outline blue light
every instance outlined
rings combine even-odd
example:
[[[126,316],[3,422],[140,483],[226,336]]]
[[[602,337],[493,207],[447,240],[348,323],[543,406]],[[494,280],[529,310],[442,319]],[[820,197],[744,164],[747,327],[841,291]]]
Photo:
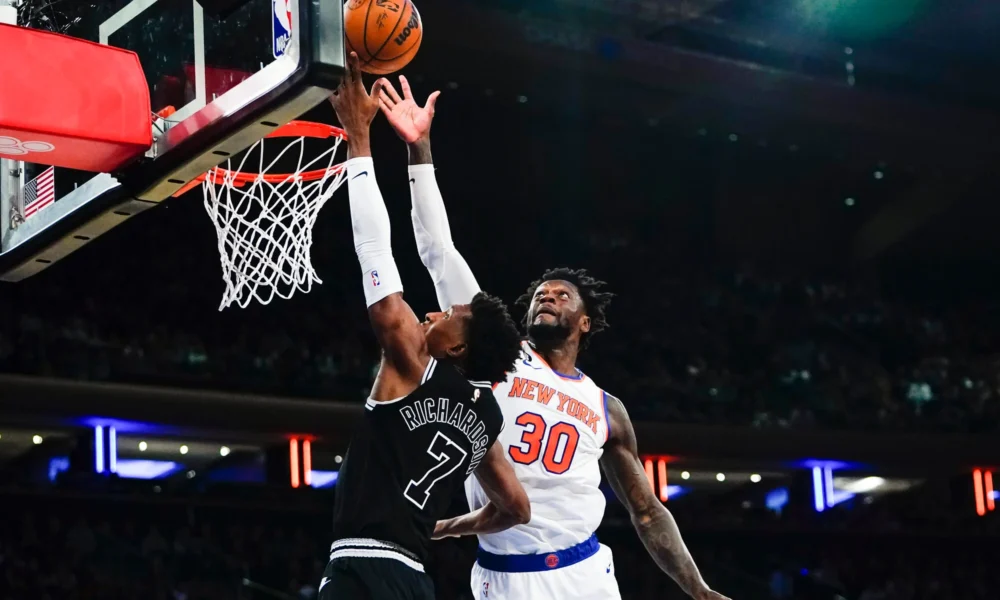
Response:
[[[104,458],[104,450],[103,429],[103,425],[97,425],[94,427],[95,437],[95,445],[94,449],[95,455],[95,469],[96,473],[104,473],[105,469]]]
[[[117,473],[117,434],[115,426],[109,426],[109,471],[112,473]]]
[[[667,485],[666,490],[668,499],[673,499],[682,495],[686,494],[689,490],[684,487],[676,485]]]
[[[772,490],[765,496],[765,506],[769,509],[776,512],[780,512],[789,502],[789,492],[787,488],[783,487]]]
[[[138,479],[155,479],[164,477],[184,467],[183,465],[170,461],[149,460],[135,459],[124,459],[117,462],[118,476],[123,478]]]
[[[831,508],[838,504],[854,497],[854,493],[840,491],[834,489],[832,472],[832,468],[825,468],[824,473],[826,507]]]
[[[312,481],[311,486],[314,488],[323,488],[335,486],[339,475],[339,471],[328,471],[312,470],[311,475]]]
[[[175,435],[179,433],[184,433],[178,427],[167,425],[126,420],[114,418],[93,416],[89,416],[78,419],[72,421],[82,426],[91,427],[101,426],[106,427],[113,426],[119,432],[125,435],[139,434],[160,435]]]
[[[853,468],[858,469],[859,465],[836,460],[816,459],[806,459],[799,461],[795,461],[791,463],[792,465],[807,468],[813,468],[818,467],[823,468],[838,469]]]
[[[831,508],[854,497],[853,493],[843,491],[835,489],[833,483],[833,470],[838,467],[832,465],[847,465],[836,461],[808,461],[813,464],[812,470],[814,505],[816,512],[822,512],[827,508]]]
[[[826,504],[824,499],[823,470],[821,466],[813,466],[812,469],[813,489],[814,501],[814,507],[817,512],[821,512],[825,510]]]
[[[49,461],[48,477],[50,482],[55,482],[60,472],[68,471],[69,467],[69,457],[52,457]]]

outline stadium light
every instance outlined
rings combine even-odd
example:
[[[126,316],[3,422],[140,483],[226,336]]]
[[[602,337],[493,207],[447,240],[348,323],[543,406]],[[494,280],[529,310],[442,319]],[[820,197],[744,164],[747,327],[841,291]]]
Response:
[[[118,473],[119,477],[131,479],[142,479],[146,480],[164,477],[181,468],[180,464],[169,461],[146,460],[136,459],[124,459],[118,462]]]
[[[117,473],[117,432],[114,426],[108,426],[109,438],[109,451],[108,455],[109,469],[110,473]]]
[[[982,471],[978,469],[973,470],[973,477],[974,495],[976,512],[978,516],[984,516],[986,513],[985,500],[984,496]]]
[[[762,479],[761,475],[755,473],[750,475],[750,481],[753,483],[759,483]]]
[[[818,466],[814,466],[812,469],[813,489],[814,501],[814,507],[817,512],[821,512],[825,510],[826,506],[823,491],[823,481],[822,468]]]
[[[179,449],[180,454],[185,455],[189,452],[189,449],[187,445],[181,445]]]
[[[220,449],[220,456],[225,457],[229,455],[231,451],[229,447],[223,445]]]
[[[660,500],[665,503],[669,498],[668,485],[666,464],[667,464],[665,459],[661,458],[657,460],[657,470],[659,478],[660,488]]]
[[[325,488],[334,486],[336,483],[339,475],[339,471],[331,471],[315,470],[311,472],[312,474],[312,481],[311,486],[314,488]]]
[[[298,488],[300,485],[299,464],[298,445],[298,438],[291,438],[289,442],[289,455],[290,477],[290,483],[292,488]]]
[[[303,475],[303,482],[307,487],[312,485],[311,441],[307,439],[302,442],[302,453]]]
[[[862,479],[841,485],[841,489],[847,492],[858,494],[870,492],[882,486],[886,482],[883,478],[875,476],[869,476]]]
[[[975,469],[973,472],[973,478],[974,494],[976,513],[980,516],[984,516],[988,512],[995,511],[997,495],[994,489],[993,474],[992,470]]]
[[[94,427],[95,443],[94,447],[95,459],[95,473],[104,473],[105,469],[104,458],[104,450],[103,427],[101,424]]]

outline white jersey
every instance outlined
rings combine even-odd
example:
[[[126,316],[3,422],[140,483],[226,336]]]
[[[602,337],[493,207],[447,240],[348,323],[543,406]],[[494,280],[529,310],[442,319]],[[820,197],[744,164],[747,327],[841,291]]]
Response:
[[[521,356],[506,380],[493,389],[504,416],[504,428],[498,438],[530,500],[532,513],[530,522],[498,533],[478,536],[483,550],[496,554],[536,554],[561,550],[583,542],[593,535],[603,518],[606,500],[599,487],[601,480],[599,462],[609,433],[605,392],[583,373],[572,376],[556,373],[527,342],[523,342]],[[475,477],[466,479],[466,491],[471,510],[476,510],[488,503],[488,499]]]

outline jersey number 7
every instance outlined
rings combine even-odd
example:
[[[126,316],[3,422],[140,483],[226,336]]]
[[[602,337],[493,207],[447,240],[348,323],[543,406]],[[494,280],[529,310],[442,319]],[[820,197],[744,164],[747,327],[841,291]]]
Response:
[[[404,492],[404,496],[418,508],[423,509],[430,495],[430,491],[436,483],[456,470],[466,458],[467,452],[443,433],[437,432],[427,450],[428,454],[434,459],[435,463],[419,480],[410,480]]]
[[[508,452],[514,462],[527,465],[533,464],[541,457],[543,467],[549,472],[555,474],[565,473],[571,466],[579,440],[579,430],[569,423],[559,422],[548,428],[548,435],[546,439],[546,424],[542,416],[536,413],[526,412],[517,417],[515,423],[525,428],[519,444],[510,446]],[[563,445],[561,455],[557,456],[560,446]]]

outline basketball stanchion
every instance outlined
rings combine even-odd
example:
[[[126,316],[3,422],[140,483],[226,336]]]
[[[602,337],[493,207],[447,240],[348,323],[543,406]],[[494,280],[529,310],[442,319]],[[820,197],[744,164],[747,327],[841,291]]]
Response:
[[[233,158],[195,179],[177,192],[176,197],[201,184],[204,196],[204,205],[216,229],[225,291],[220,306],[220,311],[234,303],[244,308],[254,299],[265,305],[276,297],[288,299],[297,291],[308,293],[313,285],[322,283],[311,263],[312,233],[319,211],[343,182],[346,174],[341,163],[336,162],[337,151],[346,136],[343,130],[330,125],[300,121],[294,121],[277,129],[247,150],[234,169]],[[306,139],[326,139],[331,141],[331,147],[306,162]],[[277,139],[290,140],[273,159],[265,160],[264,143]],[[297,153],[297,168],[290,173],[270,173],[280,161],[292,159]],[[256,171],[247,171],[256,162]]]

